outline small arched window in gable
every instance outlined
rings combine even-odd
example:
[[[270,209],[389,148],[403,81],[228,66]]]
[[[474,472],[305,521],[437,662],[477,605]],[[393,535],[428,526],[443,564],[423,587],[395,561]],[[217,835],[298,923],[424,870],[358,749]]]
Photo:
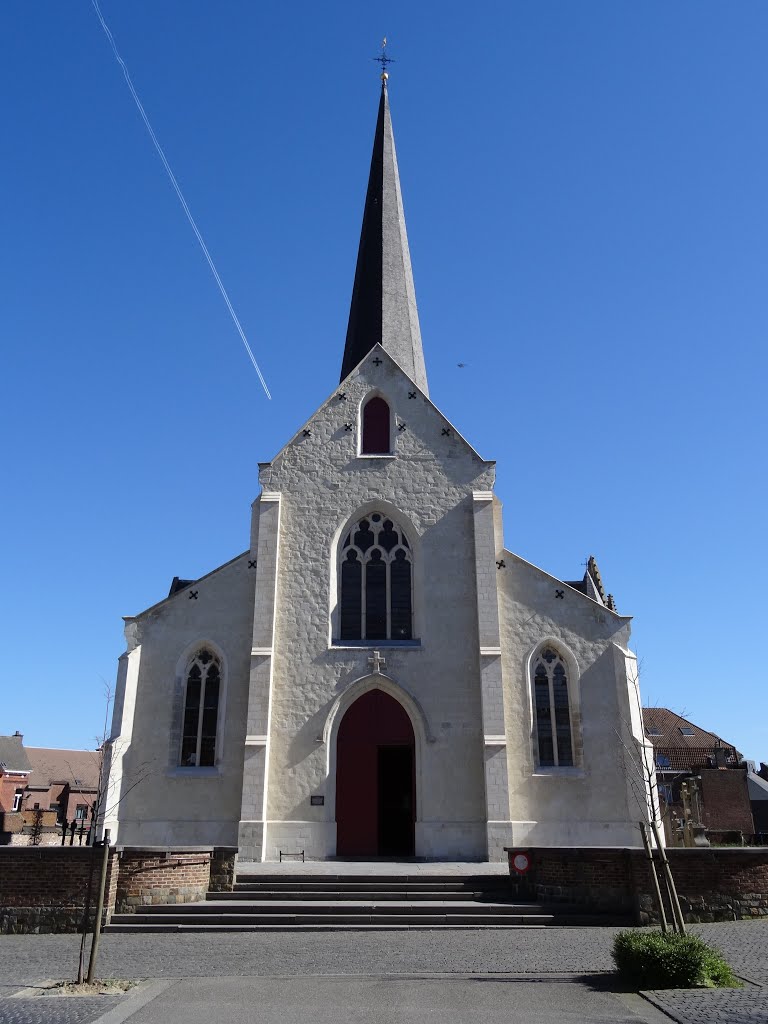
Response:
[[[379,396],[373,396],[365,404],[362,411],[362,433],[361,454],[390,454],[391,446],[390,408],[386,401]]]
[[[562,656],[552,647],[547,646],[540,652],[533,666],[533,679],[535,722],[538,754],[537,761],[539,766],[570,767],[574,765],[567,669]]]
[[[202,648],[192,659],[187,671],[180,765],[186,767],[214,766],[215,762],[218,718],[221,683],[221,661],[207,648]]]
[[[412,556],[406,535],[397,524],[380,512],[373,512],[352,525],[343,541],[340,563],[339,640],[409,640],[413,638]]]

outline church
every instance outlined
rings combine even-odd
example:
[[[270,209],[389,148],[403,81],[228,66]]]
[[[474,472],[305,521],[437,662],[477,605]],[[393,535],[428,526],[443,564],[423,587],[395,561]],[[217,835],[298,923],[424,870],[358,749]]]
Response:
[[[643,788],[624,752],[644,752],[636,656],[629,650],[630,618],[619,614],[591,557],[582,580],[563,581],[504,548],[501,505],[494,493],[495,463],[481,457],[429,397],[385,73],[380,98],[349,319],[338,385],[270,462],[261,462],[248,550],[197,580],[174,579],[168,597],[126,621],[127,650],[120,659],[108,756],[109,787],[104,825],[120,847],[236,847],[241,861],[271,861],[302,853],[306,859],[415,857],[441,861],[501,861],[507,846],[638,846]]]

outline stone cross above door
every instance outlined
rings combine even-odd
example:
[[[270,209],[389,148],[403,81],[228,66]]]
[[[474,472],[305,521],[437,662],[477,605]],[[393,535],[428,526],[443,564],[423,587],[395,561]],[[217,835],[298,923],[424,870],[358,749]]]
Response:
[[[386,659],[381,656],[379,651],[375,650],[372,655],[368,659],[368,663],[372,666],[373,674],[381,674],[381,668],[386,666]]]

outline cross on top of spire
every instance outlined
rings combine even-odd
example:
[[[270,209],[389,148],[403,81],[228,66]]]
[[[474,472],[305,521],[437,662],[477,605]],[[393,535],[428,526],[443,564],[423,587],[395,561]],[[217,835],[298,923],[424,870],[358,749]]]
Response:
[[[372,59],[380,64],[382,70],[381,79],[385,85],[388,78],[387,66],[391,63],[395,62],[393,58],[388,57],[386,52],[387,40],[385,36],[382,41],[381,54],[373,58]]]

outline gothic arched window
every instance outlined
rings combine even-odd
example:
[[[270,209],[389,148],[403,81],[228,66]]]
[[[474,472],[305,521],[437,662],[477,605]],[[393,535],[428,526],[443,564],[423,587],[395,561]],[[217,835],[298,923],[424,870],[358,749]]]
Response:
[[[545,646],[534,661],[533,672],[534,706],[538,756],[538,765],[543,767],[550,766],[569,767],[574,765],[567,672],[563,657],[552,647]]]
[[[390,454],[391,444],[390,408],[386,401],[379,396],[375,395],[364,404],[362,411],[362,431],[361,454]]]
[[[410,640],[413,636],[412,555],[407,536],[393,520],[379,512],[374,512],[355,522],[342,541],[339,577],[339,640]]]
[[[186,767],[196,767],[211,766],[215,764],[218,715],[221,684],[221,661],[207,648],[202,648],[193,657],[187,670],[180,765]]]

